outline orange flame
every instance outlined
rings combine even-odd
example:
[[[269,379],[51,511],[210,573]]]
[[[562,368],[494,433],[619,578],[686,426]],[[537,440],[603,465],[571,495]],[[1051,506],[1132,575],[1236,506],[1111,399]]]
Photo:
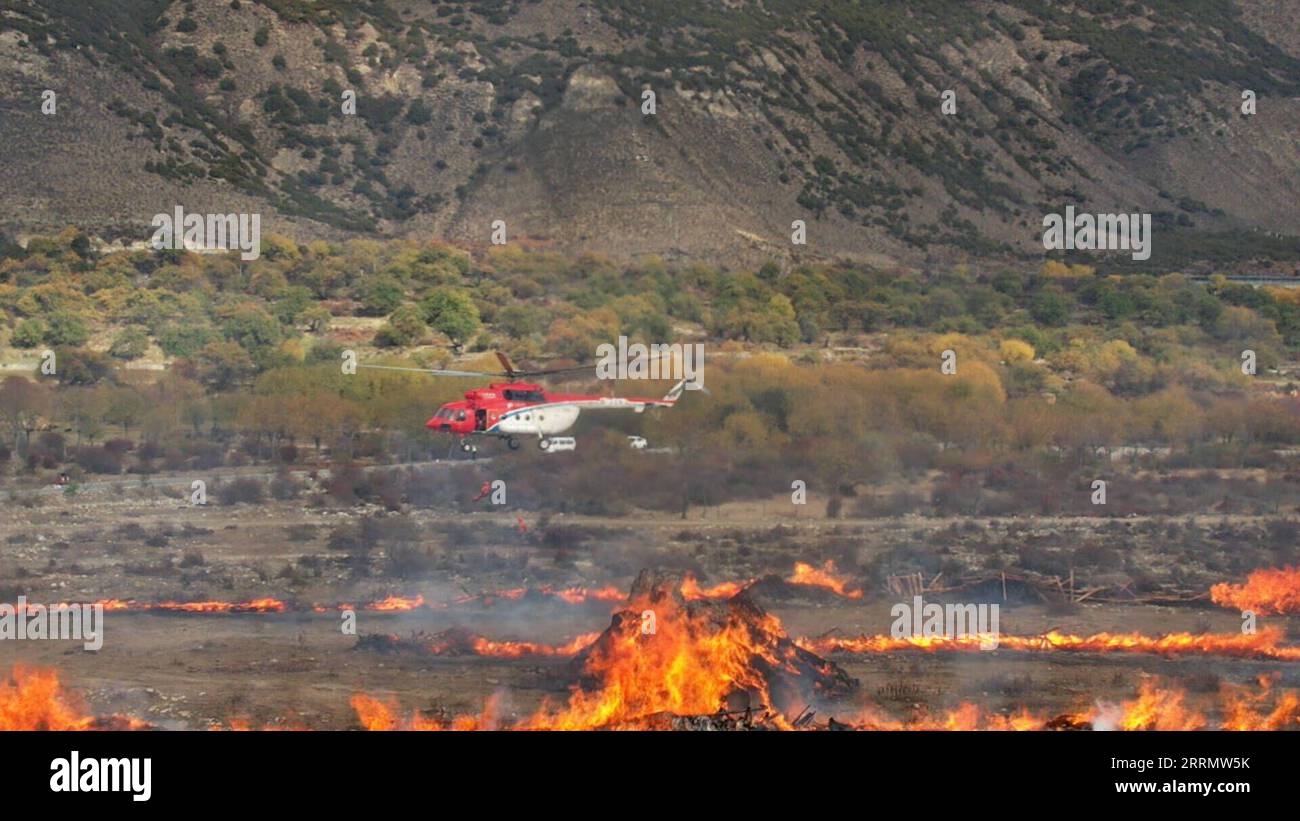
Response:
[[[480,636],[473,639],[472,646],[477,655],[494,657],[517,658],[528,656],[573,656],[592,644],[601,635],[596,632],[579,635],[564,645],[551,645],[529,642],[494,641]]]
[[[909,718],[896,718],[869,704],[838,723],[857,729],[895,731],[1036,731],[1060,729],[1095,729],[1183,731],[1216,727],[1223,730],[1300,730],[1300,695],[1294,690],[1275,691],[1271,677],[1261,676],[1258,691],[1246,686],[1224,684],[1219,693],[1221,720],[1217,721],[1191,702],[1185,690],[1153,680],[1143,681],[1135,698],[1116,704],[1100,704],[1080,713],[1068,713],[1051,718],[1022,708],[1006,715],[985,709],[969,701],[950,709],[936,712],[921,710]],[[486,729],[500,727],[497,704],[492,700],[482,716],[440,721],[414,715],[408,719],[398,719],[396,706],[359,693],[351,702],[363,727],[374,730],[419,729]],[[584,729],[595,726],[646,726],[634,721],[606,720],[607,713],[585,713],[586,702],[571,700],[568,710],[555,714],[539,713],[514,728],[549,729]],[[777,724],[789,730],[788,721]]]
[[[1300,697],[1295,690],[1275,691],[1273,687],[1278,674],[1271,676],[1261,675],[1258,680],[1259,692],[1252,692],[1246,687],[1230,684],[1224,685],[1222,694],[1225,702],[1223,725],[1224,729],[1250,731],[1300,729]]]
[[[97,600],[94,604],[102,606],[105,611],[117,612],[129,610],[208,614],[213,613],[255,613],[284,612],[288,609],[285,603],[277,599],[267,597],[241,602],[231,602],[214,600],[190,602],[177,602],[171,601],[143,603],[134,600],[110,599]]]
[[[997,636],[997,650],[1037,652],[1055,651],[1147,653],[1165,655],[1195,654],[1228,656],[1243,658],[1267,658],[1290,661],[1300,660],[1300,647],[1280,645],[1284,633],[1279,627],[1267,627],[1254,634],[1193,634],[1184,632],[1153,636],[1136,633],[1101,633],[1085,636],[1050,631],[1038,636]],[[906,650],[930,652],[951,651],[981,651],[988,637],[973,634],[959,637],[896,637],[880,635],[845,638],[841,637],[797,638],[795,643],[811,652],[822,654],[834,652],[863,653],[885,653]]]
[[[411,597],[389,596],[382,600],[367,604],[365,609],[383,612],[402,612],[416,609],[425,605],[425,599],[421,594]]]
[[[820,569],[803,562],[796,562],[793,574],[785,580],[791,584],[813,586],[829,589],[840,596],[852,599],[859,599],[864,595],[862,590],[846,590],[848,580],[837,576],[834,560],[827,560]]]
[[[583,673],[598,682],[595,690],[574,689],[565,708],[553,713],[544,708],[523,723],[531,729],[583,729],[623,724],[660,712],[687,715],[709,714],[722,708],[728,695],[739,689],[753,692],[762,706],[773,705],[769,678],[758,670],[759,661],[769,668],[794,670],[776,643],[785,635],[779,620],[768,613],[752,620],[728,614],[719,625],[703,615],[695,615],[669,596],[652,604],[646,600],[617,615],[609,632],[589,648]],[[642,633],[641,610],[654,609],[656,628],[653,634]]]
[[[596,588],[575,586],[559,589],[544,585],[536,588],[519,587],[458,596],[448,602],[429,601],[421,594],[410,596],[391,595],[362,605],[362,609],[374,612],[398,613],[424,608],[445,610],[448,606],[475,603],[490,607],[499,600],[516,601],[531,595],[554,598],[571,605],[581,605],[591,602],[624,602],[629,593],[612,585]],[[102,599],[96,602],[107,611],[156,611],[197,614],[243,613],[283,613],[292,609],[284,602],[270,597],[241,602],[211,601],[185,602],[140,602],[130,599]],[[862,590],[847,590],[848,580],[836,575],[835,562],[828,560],[820,569],[803,562],[796,562],[792,574],[784,580],[790,584],[820,587],[852,599],[862,598]],[[681,593],[688,600],[727,599],[753,584],[754,580],[722,582],[710,587],[702,587],[696,579],[688,574],[682,581]],[[335,605],[299,604],[296,609],[318,613],[358,608],[349,602]]]
[[[1243,586],[1224,583],[1214,585],[1211,589],[1211,600],[1222,606],[1244,611],[1248,610],[1267,615],[1300,613],[1300,568],[1287,568],[1279,569],[1263,569],[1252,572]]]
[[[272,598],[261,598],[243,602],[210,601],[188,602],[165,602],[149,605],[148,609],[176,612],[197,613],[245,613],[284,612],[286,608],[285,602]]]
[[[1205,729],[1209,721],[1204,715],[1186,705],[1187,695],[1185,691],[1175,688],[1164,688],[1149,680],[1141,683],[1138,698],[1123,704],[1123,716],[1118,725],[1119,729],[1130,730],[1188,731]],[[1093,719],[1095,724],[1105,707],[1094,710]]]
[[[1000,731],[1024,731],[1044,729],[1048,723],[1048,718],[1035,715],[1024,709],[1007,716],[985,710],[971,702],[964,702],[953,709],[936,714],[922,711],[911,719],[903,720],[888,715],[871,706],[865,707],[844,722],[858,729],[896,731],[907,730],[972,731],[977,730]]]
[[[596,601],[619,602],[626,600],[628,593],[612,586],[607,586],[602,588],[590,589],[583,587],[572,587],[553,592],[548,589],[543,591],[573,605],[583,604],[590,600]]]
[[[639,597],[614,616],[610,629],[596,636],[581,636],[563,647],[473,639],[471,645],[478,653],[508,656],[529,653],[561,655],[582,652],[581,684],[572,690],[565,707],[542,706],[536,713],[514,724],[515,729],[579,729],[644,727],[648,717],[662,714],[691,715],[711,714],[725,708],[730,696],[744,692],[755,709],[770,715],[774,726],[789,727],[773,692],[776,680],[795,681],[806,674],[819,674],[827,664],[790,644],[778,619],[747,603],[689,604],[675,595],[654,593]],[[394,707],[362,694],[352,701],[363,726],[380,729],[455,729],[447,722],[415,718],[399,721]],[[496,717],[485,715],[463,723],[468,727],[497,726]],[[654,612],[654,630],[648,630],[642,616],[647,609]]]
[[[702,588],[692,575],[688,574],[683,578],[680,588],[681,595],[688,601],[707,599],[724,599],[733,597],[752,582],[724,582],[708,588]]]
[[[15,666],[8,681],[0,681],[0,731],[49,731],[115,729],[143,729],[149,726],[146,722],[127,716],[115,716],[100,718],[87,714],[63,688],[56,671]]]
[[[907,721],[894,718],[871,706],[865,707],[843,722],[860,729],[887,730],[1017,730],[1096,729],[1183,731],[1205,729],[1215,725],[1224,730],[1265,730],[1300,729],[1300,696],[1293,690],[1273,691],[1269,677],[1260,677],[1258,692],[1244,686],[1225,684],[1219,692],[1222,720],[1216,723],[1206,713],[1191,705],[1185,690],[1149,680],[1141,682],[1136,698],[1115,705],[1101,704],[1081,713],[1061,715],[1051,719],[1022,708],[1008,716],[984,710],[971,702],[964,702],[951,710],[934,714],[923,711]]]
[[[399,718],[397,704],[390,700],[384,701],[368,695],[357,693],[351,699],[351,704],[363,729],[381,731],[407,730],[412,731],[432,731],[453,730],[462,731],[495,729],[498,709],[496,696],[489,698],[482,714],[476,717],[464,716],[445,721],[422,716],[415,712],[409,718]]]

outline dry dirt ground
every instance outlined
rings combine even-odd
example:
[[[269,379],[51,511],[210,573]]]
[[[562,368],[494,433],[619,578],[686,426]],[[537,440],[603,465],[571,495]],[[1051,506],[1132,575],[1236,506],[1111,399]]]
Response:
[[[706,584],[788,573],[795,559],[825,556],[813,548],[833,532],[868,559],[891,539],[924,537],[970,520],[907,518],[828,522],[810,506],[796,518],[777,502],[694,512],[690,518],[643,513],[624,519],[553,517],[549,520],[587,531],[589,539],[563,551],[518,531],[517,514],[534,530],[542,525],[536,513],[459,514],[427,509],[409,512],[434,566],[403,577],[386,568],[386,546],[372,550],[362,575],[328,541],[336,528],[354,526],[365,511],[314,508],[300,500],[195,507],[157,491],[126,487],[75,496],[48,493],[31,507],[6,500],[0,511],[0,601],[26,595],[30,602],[249,600],[268,596],[290,602],[296,612],[210,615],[109,612],[102,650],[87,653],[77,642],[0,641],[0,670],[17,663],[57,668],[95,713],[129,713],[171,729],[231,724],[344,729],[358,726],[348,698],[359,691],[396,699],[403,709],[476,714],[490,695],[500,697],[504,714],[528,715],[547,699],[561,703],[574,677],[565,658],[416,657],[356,648],[357,637],[342,634],[338,611],[312,612],[311,603],[329,606],[420,594],[432,602],[522,586],[614,585],[625,591],[642,566],[694,571]],[[1146,675],[1168,677],[1196,693],[1276,671],[1284,686],[1300,687],[1300,663],[1132,655],[991,653],[925,654],[913,651],[871,656],[836,655],[835,660],[862,684],[857,698],[900,716],[920,705],[936,710],[968,699],[994,711],[1023,706],[1053,714],[1132,697]],[[575,606],[552,598],[532,597],[517,601],[500,598],[398,614],[358,611],[357,634],[435,632],[459,625],[494,639],[559,643],[607,627],[614,604],[597,601]],[[1066,608],[1020,598],[1002,605],[1003,634],[1035,634],[1054,628],[1069,632],[1239,632],[1239,615],[1203,602],[1174,606],[1087,603]],[[895,597],[860,576],[866,595],[857,601],[814,590],[758,600],[780,618],[791,636],[888,634]],[[1090,527],[1092,520],[1030,520],[1036,529]],[[1300,617],[1267,620],[1300,637]],[[776,525],[784,526],[780,540],[763,536]],[[1158,544],[1132,548],[1159,552]]]

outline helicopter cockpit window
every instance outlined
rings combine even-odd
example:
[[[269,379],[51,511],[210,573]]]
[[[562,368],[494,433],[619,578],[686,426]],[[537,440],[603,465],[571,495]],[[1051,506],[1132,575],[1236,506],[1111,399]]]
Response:
[[[457,411],[455,421],[465,421],[466,417],[466,411],[462,409],[462,410]]]

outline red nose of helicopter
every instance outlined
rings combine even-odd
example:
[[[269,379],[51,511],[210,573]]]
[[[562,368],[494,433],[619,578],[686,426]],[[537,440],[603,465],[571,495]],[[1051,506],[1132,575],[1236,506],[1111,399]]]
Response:
[[[472,421],[465,407],[450,404],[444,406],[431,418],[426,423],[426,427],[436,432],[466,432],[472,429]]]

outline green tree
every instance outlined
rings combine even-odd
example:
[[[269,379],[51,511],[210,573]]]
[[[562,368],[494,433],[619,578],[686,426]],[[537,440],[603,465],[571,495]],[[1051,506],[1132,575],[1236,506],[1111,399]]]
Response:
[[[215,330],[205,325],[183,324],[176,324],[165,327],[159,335],[159,345],[169,356],[184,357],[192,357],[208,344],[217,340],[218,336]]]
[[[75,347],[83,345],[89,340],[90,334],[85,322],[75,314],[65,311],[56,311],[50,315],[44,338],[46,342],[51,345],[70,346]]]
[[[478,309],[466,293],[449,288],[436,288],[426,296],[421,305],[428,325],[448,338],[457,350],[479,329],[481,323]]]
[[[225,390],[234,387],[247,379],[256,371],[256,367],[248,351],[234,342],[212,342],[205,346],[196,357],[199,380],[212,390]]]
[[[422,310],[413,304],[408,303],[399,307],[390,317],[387,323],[378,330],[375,337],[375,344],[380,347],[405,347],[417,344],[427,331]]]
[[[137,425],[148,410],[148,404],[144,395],[132,388],[117,388],[111,390],[103,411],[102,420],[105,424],[110,425],[121,426],[123,437],[126,437],[130,428]]]
[[[1065,324],[1069,317],[1070,307],[1068,300],[1062,295],[1054,292],[1043,292],[1036,296],[1030,306],[1030,314],[1039,323],[1050,326],[1060,326]]]
[[[370,279],[362,288],[361,298],[362,304],[362,314],[369,316],[385,316],[391,314],[401,305],[405,298],[405,290],[401,282],[397,278],[387,274],[381,274]]]
[[[540,332],[543,327],[543,319],[540,312],[534,307],[523,304],[511,304],[497,312],[495,323],[496,327],[512,338],[519,339]]]
[[[129,360],[137,359],[146,353],[149,345],[149,338],[145,329],[137,326],[131,326],[120,332],[114,339],[109,349],[110,356],[120,359]]]
[[[10,342],[13,347],[27,349],[34,348],[40,344],[46,333],[45,324],[38,319],[33,318],[20,321],[12,333]]]
[[[322,333],[327,330],[333,317],[328,309],[318,304],[305,309],[294,317],[294,322],[298,325],[313,333]]]
[[[314,305],[311,291],[303,286],[293,286],[286,289],[278,299],[271,306],[273,313],[282,324],[287,325],[294,323],[297,316]]]
[[[305,364],[309,365],[328,364],[337,369],[344,348],[341,344],[327,340],[321,340],[308,351],[305,357]]]
[[[221,326],[222,334],[226,339],[237,343],[256,359],[267,356],[273,347],[279,344],[284,338],[283,329],[277,320],[255,303],[245,303],[237,306],[229,312]]]

